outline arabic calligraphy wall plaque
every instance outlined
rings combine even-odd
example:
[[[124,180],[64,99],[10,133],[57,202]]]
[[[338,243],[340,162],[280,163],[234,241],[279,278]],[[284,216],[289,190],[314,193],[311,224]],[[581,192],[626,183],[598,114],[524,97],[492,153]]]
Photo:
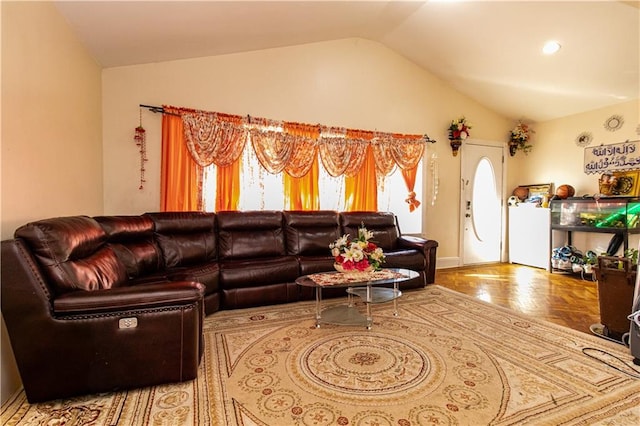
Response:
[[[586,147],[584,150],[584,173],[589,174],[598,174],[608,172],[619,171],[636,170],[640,169],[640,139],[633,141],[627,141],[623,143]]]

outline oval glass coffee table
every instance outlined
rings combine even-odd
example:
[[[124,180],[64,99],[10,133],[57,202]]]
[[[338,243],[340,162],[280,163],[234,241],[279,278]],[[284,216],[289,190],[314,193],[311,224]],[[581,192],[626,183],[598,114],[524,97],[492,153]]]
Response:
[[[318,273],[302,276],[296,279],[296,285],[315,288],[316,316],[316,329],[322,324],[331,324],[361,326],[371,329],[373,323],[371,305],[380,303],[393,302],[393,310],[394,316],[398,316],[398,299],[402,294],[398,287],[399,283],[418,277],[418,273],[412,270],[396,268],[386,268],[379,271],[368,273],[358,273],[354,274],[335,272]],[[348,298],[348,305],[340,305],[322,309],[322,289],[330,287],[345,288]],[[366,314],[362,315],[354,303],[354,296],[359,297],[365,305]],[[394,286],[384,286],[390,284]]]

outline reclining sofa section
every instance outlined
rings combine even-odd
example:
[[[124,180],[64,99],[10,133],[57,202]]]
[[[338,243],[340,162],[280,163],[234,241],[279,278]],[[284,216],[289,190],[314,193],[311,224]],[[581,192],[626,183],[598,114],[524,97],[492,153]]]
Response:
[[[434,282],[437,241],[401,235],[393,213],[374,212],[296,211],[251,211],[247,212],[173,212],[147,213],[139,216],[61,217],[32,222],[17,229],[14,239],[1,242],[2,312],[28,400],[33,402],[195,379],[203,349],[202,318],[221,309],[241,308],[313,299],[310,289],[297,286],[294,280],[301,275],[334,270],[328,245],[344,234],[357,235],[357,228],[364,224],[374,235],[373,239],[386,253],[385,267],[411,268],[420,274],[416,279],[402,283],[402,289],[423,287]],[[345,295],[340,289],[328,289],[327,296]],[[55,365],[43,361],[42,354],[55,361]]]

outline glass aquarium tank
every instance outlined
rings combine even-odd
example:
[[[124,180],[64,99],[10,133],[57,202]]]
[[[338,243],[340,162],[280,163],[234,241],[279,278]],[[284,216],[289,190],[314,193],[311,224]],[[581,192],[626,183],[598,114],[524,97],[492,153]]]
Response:
[[[552,200],[550,204],[552,228],[559,229],[564,227],[581,229],[592,232],[611,232],[617,230],[640,230],[640,199],[627,197],[604,197],[599,199],[589,198],[572,198],[556,200]]]

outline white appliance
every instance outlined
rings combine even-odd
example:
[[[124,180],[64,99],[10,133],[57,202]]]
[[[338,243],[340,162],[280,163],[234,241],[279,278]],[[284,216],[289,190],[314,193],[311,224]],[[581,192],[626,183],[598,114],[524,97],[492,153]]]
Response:
[[[518,205],[509,207],[508,229],[509,235],[508,239],[509,243],[509,262],[514,263],[521,264],[540,268],[550,270],[550,208],[537,207],[531,203],[521,203]]]

